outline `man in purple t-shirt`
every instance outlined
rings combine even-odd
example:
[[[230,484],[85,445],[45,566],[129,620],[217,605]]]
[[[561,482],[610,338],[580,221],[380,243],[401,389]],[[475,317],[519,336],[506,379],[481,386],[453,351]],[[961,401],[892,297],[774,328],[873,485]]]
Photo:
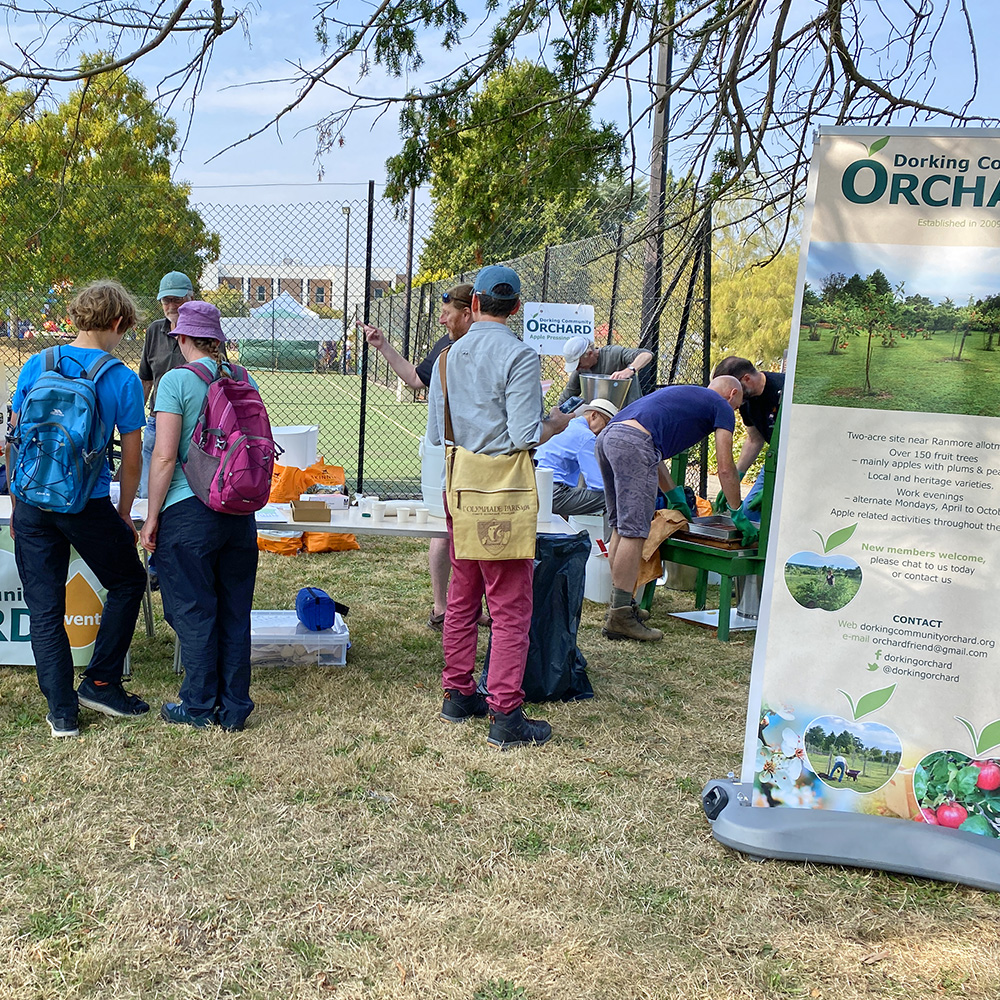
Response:
[[[707,387],[680,385],[660,389],[624,407],[597,438],[597,456],[604,482],[609,524],[613,527],[609,555],[613,591],[602,634],[609,639],[660,640],[663,632],[647,626],[638,616],[633,601],[644,541],[648,537],[659,487],[666,493],[677,490],[667,466],[668,460],[714,432],[719,479],[731,508],[740,508],[740,487],[732,452],[735,413],[744,399],[739,381],[729,375],[714,378]]]

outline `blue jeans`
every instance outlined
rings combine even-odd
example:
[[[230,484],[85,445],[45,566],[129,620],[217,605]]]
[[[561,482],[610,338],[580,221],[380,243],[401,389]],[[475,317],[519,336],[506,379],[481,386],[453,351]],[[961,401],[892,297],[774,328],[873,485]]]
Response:
[[[148,498],[148,484],[151,460],[155,442],[156,423],[155,418],[155,413],[149,415],[142,435],[142,466],[140,480],[137,494],[138,498]]]
[[[250,697],[250,618],[258,560],[255,517],[215,512],[193,496],[166,507],[160,515],[156,550],[157,564],[165,617],[178,636],[184,675],[178,697],[193,717],[216,717],[222,726],[240,728],[255,706]]]
[[[72,653],[65,627],[67,573],[72,545],[108,591],[91,659],[84,673],[90,680],[121,683],[124,659],[133,635],[145,586],[145,573],[138,557],[134,537],[107,497],[91,499],[80,513],[72,514],[54,513],[17,501],[11,522],[15,537],[15,558],[30,616],[31,640],[39,686],[48,701],[49,711],[57,718],[75,719],[78,713]]]
[[[764,483],[764,468],[763,464],[750,490],[744,499],[742,506],[742,510],[752,522],[759,525],[761,521],[761,510],[749,510],[747,504],[763,491]]]
[[[829,776],[833,781],[839,769],[839,780],[843,781],[846,771],[846,767],[841,761],[834,764]]]

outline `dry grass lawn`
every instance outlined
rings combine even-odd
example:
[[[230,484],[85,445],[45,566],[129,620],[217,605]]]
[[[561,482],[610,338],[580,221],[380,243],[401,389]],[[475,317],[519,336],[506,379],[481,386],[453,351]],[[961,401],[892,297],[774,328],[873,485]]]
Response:
[[[699,806],[702,783],[738,768],[752,639],[720,645],[713,634],[667,619],[665,642],[647,647],[607,643],[599,634],[601,610],[588,603],[580,642],[597,696],[593,701],[539,707],[557,736],[543,749],[500,754],[486,750],[484,724],[449,727],[438,721],[440,641],[423,625],[430,599],[424,547],[415,542],[369,539],[361,552],[293,558],[262,556],[257,607],[291,607],[298,586],[315,583],[350,605],[353,646],[346,669],[258,670],[253,691],[258,707],[242,735],[169,727],[155,718],[159,702],[176,694],[168,629],[135,638],[133,687],[155,706],[149,717],[132,723],[84,713],[80,740],[51,740],[31,669],[0,669],[0,945],[0,997],[19,998],[462,998],[466,1000],[575,1000],[579,998],[993,997],[1000,981],[1000,896],[958,887],[864,871],[748,861],[715,843]],[[689,595],[659,593],[653,615],[689,605]]]

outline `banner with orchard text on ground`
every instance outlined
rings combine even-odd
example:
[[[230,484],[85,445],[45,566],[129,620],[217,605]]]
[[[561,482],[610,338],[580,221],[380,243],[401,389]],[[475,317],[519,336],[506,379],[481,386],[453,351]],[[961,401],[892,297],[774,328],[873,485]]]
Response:
[[[793,387],[785,394],[780,434],[779,479],[767,557],[765,594],[753,668],[741,780],[754,783],[754,805],[848,811],[956,828],[1000,839],[1000,619],[996,584],[1000,569],[1000,132],[994,130],[830,129],[819,132],[812,163],[790,351]]]

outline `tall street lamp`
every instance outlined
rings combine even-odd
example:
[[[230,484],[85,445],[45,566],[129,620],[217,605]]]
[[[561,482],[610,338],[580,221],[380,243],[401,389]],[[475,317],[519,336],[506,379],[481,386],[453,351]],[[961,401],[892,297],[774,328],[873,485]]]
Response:
[[[342,373],[347,374],[348,330],[348,280],[350,221],[351,209],[350,205],[346,204],[341,207],[346,220],[344,271],[343,294],[343,334],[342,357]]]

